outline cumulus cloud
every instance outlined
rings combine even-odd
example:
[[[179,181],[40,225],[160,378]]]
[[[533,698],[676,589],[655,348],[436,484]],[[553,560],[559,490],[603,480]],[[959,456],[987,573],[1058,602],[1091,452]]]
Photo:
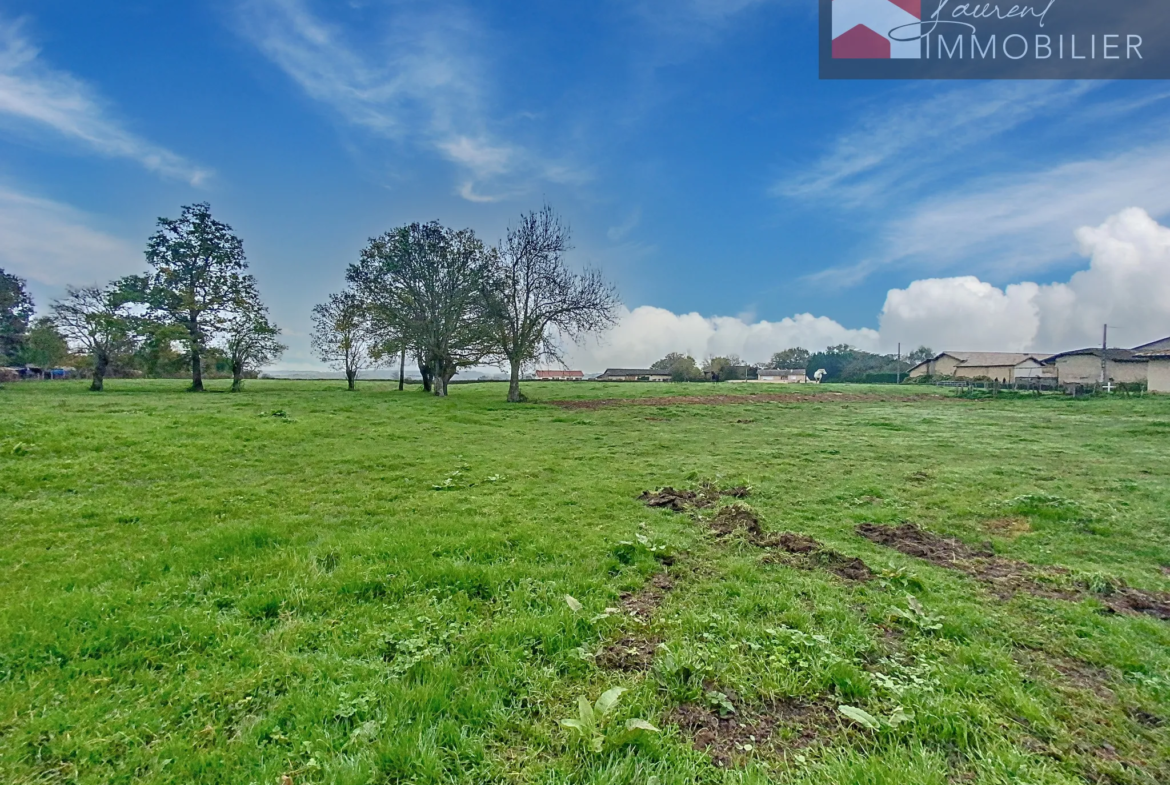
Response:
[[[1170,230],[1158,224],[1143,209],[1129,208],[1113,216],[1097,227],[1083,227],[1075,233],[1082,253],[1090,259],[1089,268],[1073,274],[1069,281],[1046,284],[1023,282],[999,288],[973,277],[925,279],[889,292],[879,321],[884,344],[892,340],[965,350],[1056,351],[1098,344],[1103,323],[1114,325],[1112,333],[1120,345],[1134,345],[1170,335]]]
[[[924,343],[938,350],[1031,351],[1053,352],[1099,344],[1102,324],[1109,323],[1116,345],[1133,346],[1170,335],[1170,229],[1160,225],[1143,210],[1131,207],[1113,216],[1099,226],[1080,228],[1075,237],[1090,266],[1062,282],[1044,284],[1026,281],[999,287],[973,276],[922,279],[889,291],[879,318],[880,329],[850,328],[830,318],[804,314],[776,321],[753,321],[747,318],[676,313],[647,305],[621,311],[619,324],[596,343],[570,349],[569,360],[574,367],[593,372],[609,367],[643,367],[671,352],[685,352],[700,360],[709,356],[736,354],[750,362],[767,360],[774,352],[797,345],[813,350],[844,342],[869,351],[892,352],[900,341],[905,351]]]
[[[125,240],[110,235],[92,227],[88,217],[71,207],[0,186],[0,267],[23,278],[51,287],[89,284],[136,272],[141,266],[141,250]]]
[[[723,316],[707,317],[697,313],[677,314],[665,309],[649,306],[641,306],[631,310],[623,308],[616,328],[603,336],[599,342],[570,348],[569,361],[575,367],[596,371],[609,367],[643,367],[671,352],[684,352],[701,361],[706,357],[736,354],[749,361],[767,359],[774,352],[790,346],[822,347],[846,342],[865,349],[878,349],[880,338],[878,332],[871,329],[848,329],[830,318],[801,314],[775,322],[763,321],[750,322],[740,318]]]
[[[44,63],[37,50],[24,36],[20,25],[0,20],[0,117],[11,127],[42,133],[46,129],[105,156],[132,159],[151,171],[199,185],[210,173],[171,151],[150,142],[129,131],[111,117],[91,88],[69,74],[54,70]]]

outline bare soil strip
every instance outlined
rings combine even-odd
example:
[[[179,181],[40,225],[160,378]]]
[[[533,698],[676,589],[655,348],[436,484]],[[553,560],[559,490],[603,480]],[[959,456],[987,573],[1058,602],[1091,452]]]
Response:
[[[910,523],[895,526],[864,523],[857,527],[857,533],[873,542],[944,567],[962,572],[988,585],[997,596],[1005,599],[1019,592],[1055,599],[1078,601],[1093,596],[1115,613],[1143,614],[1170,621],[1170,593],[1145,591],[1132,588],[1120,583],[1107,593],[1089,592],[1087,588],[1062,586],[1052,579],[1066,572],[1058,568],[1045,571],[1025,562],[997,557],[989,544],[974,547],[955,539],[941,537]]]
[[[553,400],[545,403],[569,410],[594,410],[603,408],[624,406],[723,405],[740,405],[766,403],[832,403],[855,402],[915,402],[923,400],[923,396],[892,395],[867,395],[830,392],[832,393],[808,394],[791,393],[777,394],[716,395],[690,396],[670,396],[639,398]],[[955,398],[930,397],[931,400],[961,401]]]
[[[711,707],[692,703],[680,706],[671,713],[669,720],[691,736],[694,749],[707,753],[716,766],[728,767],[759,753],[775,754],[807,747],[828,737],[839,725],[834,719],[833,713],[826,705],[791,699],[768,701],[758,707],[743,707],[734,693],[724,691],[728,701],[735,707],[735,712],[723,715]],[[714,691],[719,689],[708,685]]]
[[[601,668],[631,672],[642,672],[650,670],[661,638],[643,629],[626,635],[601,649],[596,656],[595,661]],[[659,608],[675,585],[672,577],[666,573],[657,573],[639,591],[624,594],[621,599],[622,610],[641,624],[648,625]]]

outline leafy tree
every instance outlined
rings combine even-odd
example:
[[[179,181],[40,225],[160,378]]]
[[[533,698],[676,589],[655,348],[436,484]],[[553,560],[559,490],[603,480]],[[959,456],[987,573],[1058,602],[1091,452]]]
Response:
[[[538,360],[564,362],[560,339],[580,340],[585,334],[609,327],[615,323],[618,302],[614,288],[593,268],[576,274],[566,266],[565,255],[571,248],[569,228],[549,206],[545,205],[542,209],[522,215],[518,224],[508,229],[505,238],[493,255],[490,273],[484,280],[484,292],[496,352],[506,358],[510,367],[509,402],[521,402],[520,375],[523,366]]]
[[[484,291],[490,276],[490,257],[482,243],[471,230],[450,230],[436,222],[410,224],[370,240],[358,263],[348,269],[347,278],[367,304],[375,303],[381,313],[392,313],[401,338],[414,348],[422,366],[433,375],[433,393],[438,396],[446,396],[449,382],[460,368],[475,365],[494,355],[495,340]]]
[[[931,359],[937,355],[931,348],[925,346],[921,346],[908,354],[906,359],[911,366],[914,366]]]
[[[233,233],[231,227],[212,218],[209,203],[184,206],[179,219],[158,218],[158,232],[149,238],[146,255],[152,270],[146,275],[144,300],[164,322],[183,327],[192,378],[191,391],[202,391],[202,355],[224,323],[225,318],[239,296],[241,281],[247,267],[242,241]]]
[[[774,369],[807,369],[811,355],[809,351],[799,347],[794,348],[790,348],[780,352],[774,353],[769,363],[768,367]]]
[[[713,381],[730,381],[744,378],[743,370],[744,362],[736,355],[731,355],[727,357],[717,357],[711,358],[705,363],[704,370],[711,375]]]
[[[373,366],[371,351],[377,339],[370,327],[368,313],[362,300],[353,291],[347,291],[329,295],[327,301],[314,307],[312,315],[313,327],[311,343],[319,358],[332,367],[345,373],[349,390],[356,390],[356,380],[360,370]]]
[[[34,321],[27,332],[20,359],[23,363],[44,368],[59,366],[68,359],[70,352],[66,339],[61,334],[50,317],[40,317]]]
[[[679,353],[670,353],[650,366],[653,371],[670,373],[672,381],[679,382],[701,381],[704,377],[702,372],[693,357]]]
[[[115,357],[133,350],[134,340],[130,322],[125,311],[124,303],[116,286],[91,286],[79,288],[68,287],[65,298],[55,301],[52,306],[53,321],[64,336],[79,350],[89,355],[92,363],[91,391],[102,391],[108,368]]]
[[[0,361],[10,365],[19,362],[20,355],[34,310],[34,303],[26,288],[25,280],[6,272],[0,267]]]
[[[235,307],[227,317],[224,327],[224,350],[229,361],[233,380],[231,392],[242,391],[244,377],[247,372],[273,362],[281,356],[287,347],[279,342],[280,329],[270,322],[267,309],[261,302],[254,278],[249,275],[242,278]]]

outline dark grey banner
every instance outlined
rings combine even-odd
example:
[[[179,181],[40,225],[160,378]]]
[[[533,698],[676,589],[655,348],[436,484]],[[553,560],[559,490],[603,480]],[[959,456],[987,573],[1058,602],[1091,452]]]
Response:
[[[820,0],[820,75],[822,79],[1170,79],[1170,0],[1038,0],[1034,2],[958,2],[954,0]]]

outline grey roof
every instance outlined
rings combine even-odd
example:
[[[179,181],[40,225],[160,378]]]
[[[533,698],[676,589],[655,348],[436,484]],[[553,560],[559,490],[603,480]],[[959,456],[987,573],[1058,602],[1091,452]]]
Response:
[[[1132,351],[1136,354],[1147,357],[1152,356],[1163,356],[1170,355],[1170,336],[1163,339],[1136,347]]]
[[[976,352],[948,351],[936,355],[936,360],[944,356],[950,356],[959,360],[965,365],[977,367],[989,367],[1014,366],[1029,359],[1033,359],[1040,363],[1048,359],[1051,355],[1044,353],[977,352]]]
[[[669,371],[656,371],[648,369],[637,369],[609,368],[600,376],[637,376],[660,375],[670,375]]]
[[[1134,351],[1122,348],[1110,348],[1104,352],[1106,360],[1117,362],[1139,362],[1144,361],[1146,357],[1135,356]],[[1052,363],[1061,358],[1072,356],[1085,356],[1102,357],[1103,351],[1100,347],[1089,347],[1082,349],[1074,350],[1054,355],[1046,362]]]

